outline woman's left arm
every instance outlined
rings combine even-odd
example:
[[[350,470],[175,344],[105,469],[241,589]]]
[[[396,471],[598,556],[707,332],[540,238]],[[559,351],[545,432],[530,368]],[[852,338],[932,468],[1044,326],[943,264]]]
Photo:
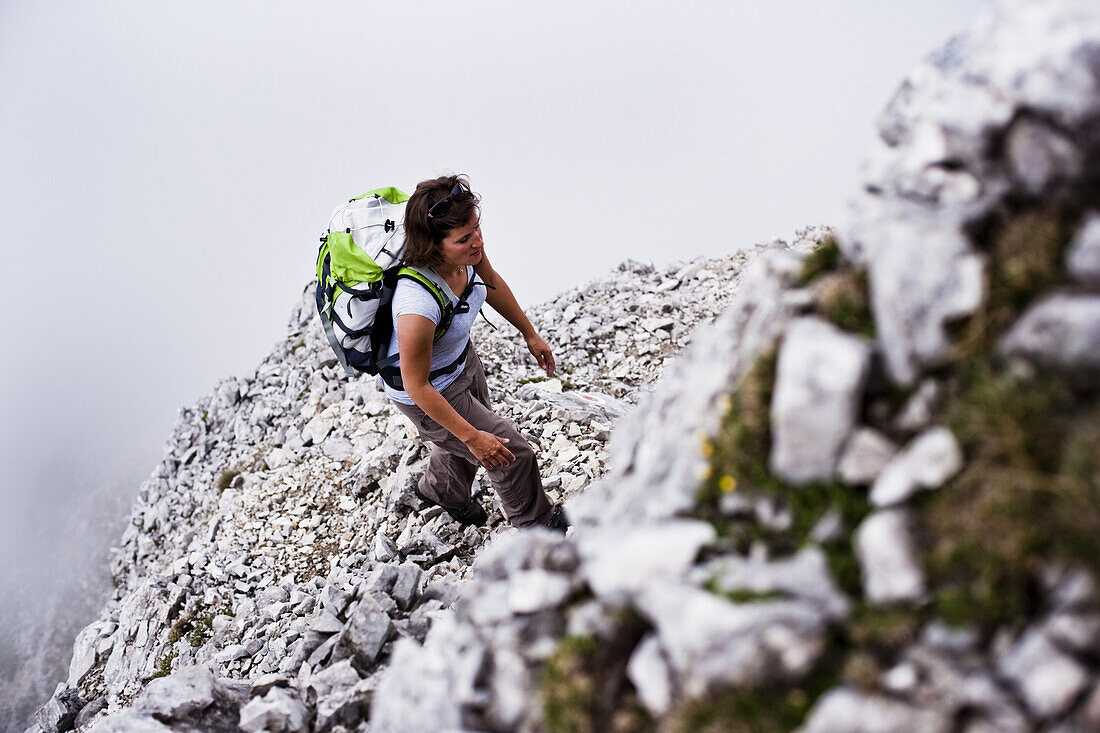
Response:
[[[475,273],[491,288],[487,288],[486,301],[489,305],[519,330],[525,341],[529,350],[535,358],[541,368],[549,375],[554,374],[555,366],[553,354],[544,340],[540,337],[519,305],[508,285],[504,280],[492,267],[483,249],[481,262],[475,266]]]

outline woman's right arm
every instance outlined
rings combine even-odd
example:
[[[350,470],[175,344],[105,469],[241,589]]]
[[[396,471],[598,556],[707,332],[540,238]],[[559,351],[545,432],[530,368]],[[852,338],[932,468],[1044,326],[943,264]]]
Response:
[[[485,467],[490,469],[502,466],[514,460],[514,456],[505,446],[507,439],[500,439],[490,433],[477,429],[462,417],[430,383],[429,378],[435,325],[428,317],[412,314],[404,314],[397,317],[397,330],[400,358],[399,362],[402,380],[406,393],[422,411],[462,441]]]

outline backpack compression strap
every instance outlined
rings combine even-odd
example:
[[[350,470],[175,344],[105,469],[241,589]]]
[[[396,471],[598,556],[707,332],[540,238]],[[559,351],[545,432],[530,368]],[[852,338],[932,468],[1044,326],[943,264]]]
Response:
[[[325,289],[330,273],[330,258],[327,252],[324,256],[322,275],[318,282],[315,297],[319,315],[327,338],[342,368],[348,376],[355,376],[356,372],[349,364],[338,339],[335,334],[326,304],[331,301],[331,291]]]

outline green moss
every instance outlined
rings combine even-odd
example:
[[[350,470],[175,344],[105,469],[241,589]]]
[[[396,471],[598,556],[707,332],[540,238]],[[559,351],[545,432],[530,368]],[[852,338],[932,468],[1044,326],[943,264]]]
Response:
[[[1084,567],[1100,580],[1100,402],[1095,385],[1050,368],[1026,375],[1001,363],[994,354],[998,339],[1034,299],[1065,278],[1062,270],[1066,248],[1079,217],[1073,209],[1057,205],[1024,210],[984,226],[976,239],[990,254],[987,298],[980,311],[959,327],[954,361],[947,376],[947,395],[939,420],[951,427],[967,459],[963,471],[947,486],[920,501],[924,561],[932,585],[935,612],[948,623],[974,625],[986,631],[1031,615],[1039,609],[1041,568],[1053,561]]]
[[[592,637],[573,636],[564,638],[558,649],[545,665],[540,688],[542,698],[544,723],[549,733],[596,733],[592,713],[596,701],[597,685],[588,670],[596,651],[597,643]]]
[[[601,733],[605,731],[652,731],[653,723],[639,704],[625,673],[626,665],[634,649],[649,626],[631,610],[625,610],[614,619],[614,630],[608,638],[597,639],[587,636],[570,636],[562,640],[554,653],[544,666],[540,686],[544,726],[549,733]]]
[[[1075,229],[1077,214],[1056,204],[1046,209],[1028,210],[989,225],[981,240],[987,243],[990,256],[987,272],[987,294],[981,310],[957,326],[958,335],[955,346],[956,361],[960,363],[992,353],[996,340],[1018,317],[1032,299],[1065,277],[1062,269],[1068,244]]]
[[[241,472],[237,469],[225,469],[219,476],[215,484],[216,490],[220,493],[225,491],[231,485],[233,481]]]
[[[215,612],[209,612],[196,618],[193,623],[189,637],[189,641],[192,647],[201,647],[211,638],[213,633],[212,628],[213,620],[217,613]]]
[[[172,665],[178,654],[174,651],[169,654],[162,656],[158,661],[156,665],[156,669],[150,679],[155,679],[168,676],[172,671]]]
[[[925,561],[936,589],[936,608],[946,621],[958,624],[974,624],[987,629],[1037,611],[1038,578],[1043,566],[1053,560],[1086,567],[1100,580],[1100,475],[1097,471],[1100,442],[1100,406],[1095,396],[1076,392],[1057,374],[1039,373],[1032,377],[1013,376],[986,359],[971,363],[953,380],[944,419],[959,440],[967,460],[964,470],[951,484],[924,500],[920,513],[927,532]]]
[[[843,330],[872,338],[876,336],[870,300],[869,280],[865,270],[847,266],[840,270],[826,275],[820,279],[816,291],[816,310],[829,322]]]
[[[820,242],[816,248],[806,255],[802,263],[802,267],[797,279],[798,286],[804,287],[814,281],[820,276],[837,268],[841,261],[841,253],[837,241],[831,236]]]
[[[192,629],[192,624],[194,617],[194,613],[188,613],[180,616],[175,621],[169,629],[167,636],[168,643],[173,644],[177,642]]]
[[[741,588],[728,591],[722,590],[716,580],[710,580],[705,585],[706,589],[723,598],[735,603],[766,603],[770,601],[780,601],[787,600],[788,594],[781,591],[752,591]]]

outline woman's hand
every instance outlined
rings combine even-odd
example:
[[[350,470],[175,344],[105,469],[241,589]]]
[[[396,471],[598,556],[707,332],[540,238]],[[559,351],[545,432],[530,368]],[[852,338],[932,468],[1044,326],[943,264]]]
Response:
[[[541,368],[545,371],[548,376],[552,376],[555,369],[555,364],[552,352],[544,340],[536,333],[525,339],[530,352],[535,358]]]
[[[490,470],[501,467],[514,460],[514,455],[503,445],[510,441],[506,438],[500,438],[490,433],[483,431],[478,431],[466,444],[475,457],[485,468]]]

